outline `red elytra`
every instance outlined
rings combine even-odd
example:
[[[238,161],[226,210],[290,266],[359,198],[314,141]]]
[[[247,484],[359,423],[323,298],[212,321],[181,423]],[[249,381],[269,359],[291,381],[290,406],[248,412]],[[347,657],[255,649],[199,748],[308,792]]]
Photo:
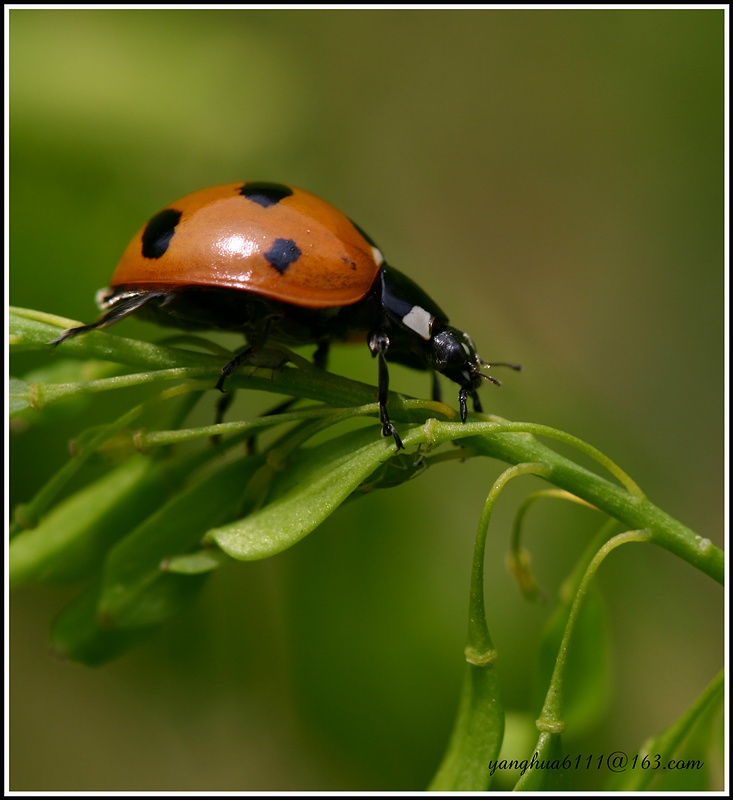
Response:
[[[273,198],[275,184],[254,182],[226,184],[198,191],[174,201],[139,230],[124,252],[110,282],[112,288],[123,286],[167,288],[197,285],[247,291],[297,306],[309,308],[326,308],[353,304],[362,299],[371,288],[383,262],[380,252],[341,211],[312,194],[292,187],[285,187],[290,193]]]

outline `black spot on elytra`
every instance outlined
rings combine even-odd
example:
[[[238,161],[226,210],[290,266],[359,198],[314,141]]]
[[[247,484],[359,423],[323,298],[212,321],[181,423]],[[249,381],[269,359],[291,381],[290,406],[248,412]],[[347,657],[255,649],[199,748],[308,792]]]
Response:
[[[288,269],[291,264],[298,260],[301,255],[301,251],[293,240],[279,238],[274,241],[270,250],[263,255],[271,265],[282,274]]]
[[[238,192],[243,196],[265,208],[275,205],[283,199],[292,195],[294,191],[289,187],[283,184],[268,182],[253,182],[243,185]]]
[[[182,212],[172,209],[164,209],[150,219],[142,235],[142,254],[144,258],[157,259],[165,254],[175,233],[176,228],[182,216]]]

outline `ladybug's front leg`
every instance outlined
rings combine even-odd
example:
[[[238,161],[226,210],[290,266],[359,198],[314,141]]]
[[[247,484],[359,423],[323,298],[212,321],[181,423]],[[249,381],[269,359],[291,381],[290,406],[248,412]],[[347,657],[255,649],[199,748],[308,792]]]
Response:
[[[463,386],[459,391],[459,403],[461,422],[466,423],[468,411],[467,404],[467,399],[469,395],[472,398],[474,411],[480,414],[483,410],[478,393],[467,386]]]
[[[380,412],[380,420],[383,426],[382,435],[386,437],[391,435],[394,439],[398,449],[404,449],[403,443],[389,417],[387,409],[387,403],[389,387],[389,377],[388,368],[385,356],[390,344],[388,335],[382,331],[376,331],[369,334],[367,342],[372,355],[378,357],[378,400]]]
[[[91,331],[107,327],[136,312],[146,304],[155,299],[163,304],[171,293],[165,292],[138,290],[140,291],[125,291],[108,289],[102,290],[97,294],[102,296],[101,302],[105,310],[103,315],[93,323],[65,330],[48,344],[56,346],[66,340]]]
[[[468,391],[467,387],[464,386],[460,388],[458,396],[459,400],[459,404],[461,421],[464,423],[466,422],[468,410],[467,407],[467,399]]]
[[[438,402],[442,402],[442,392],[437,372],[435,370],[431,370],[432,386],[432,397],[433,401]]]
[[[473,401],[473,408],[474,412],[479,413],[483,413],[483,408],[478,394],[475,390],[469,393]]]

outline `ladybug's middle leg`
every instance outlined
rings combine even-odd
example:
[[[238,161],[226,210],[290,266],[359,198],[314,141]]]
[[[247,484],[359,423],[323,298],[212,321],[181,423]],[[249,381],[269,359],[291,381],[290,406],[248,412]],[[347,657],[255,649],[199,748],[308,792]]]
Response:
[[[331,341],[326,340],[319,343],[313,357],[313,364],[318,368],[325,371],[327,367]]]
[[[249,360],[253,353],[263,348],[269,336],[272,322],[280,316],[276,314],[271,314],[261,319],[258,323],[253,333],[248,336],[249,346],[224,365],[215,388],[223,393],[225,391],[223,387],[226,379],[242,364]]]
[[[325,341],[319,344],[313,358],[314,365],[320,369],[325,370],[327,365],[328,357],[331,342]],[[283,413],[300,399],[297,397],[291,397],[267,411],[265,415],[274,415]],[[251,353],[254,347],[250,347],[246,352]]]
[[[240,365],[248,360],[251,354],[253,349],[252,345],[251,345],[232,359],[222,368],[221,373],[215,387],[218,390],[223,393],[225,392],[224,385],[226,378],[230,376]]]

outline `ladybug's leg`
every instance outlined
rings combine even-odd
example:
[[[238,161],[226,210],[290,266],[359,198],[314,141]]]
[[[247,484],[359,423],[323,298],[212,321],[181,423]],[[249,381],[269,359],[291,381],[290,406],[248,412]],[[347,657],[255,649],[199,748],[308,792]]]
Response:
[[[223,422],[225,415],[232,403],[235,397],[235,392],[228,392],[222,394],[219,398],[216,404],[216,410],[214,424],[219,424]]]
[[[252,344],[236,356],[222,367],[221,373],[217,382],[215,388],[224,393],[225,391],[223,387],[225,379],[232,374],[239,365],[247,361],[252,353],[253,348]]]
[[[248,336],[250,344],[223,367],[215,388],[221,392],[225,391],[223,387],[225,379],[232,374],[237,367],[248,360],[254,351],[262,348],[265,344],[269,335],[272,319],[278,315],[268,315],[259,321],[252,335]]]
[[[378,357],[378,400],[380,412],[380,420],[383,426],[382,435],[386,437],[391,435],[394,439],[398,450],[405,448],[395,428],[388,417],[387,404],[389,385],[389,379],[388,368],[385,355],[389,347],[389,338],[386,333],[378,331],[369,334],[367,342],[372,355]]]
[[[433,401],[438,402],[442,402],[442,392],[440,384],[438,375],[436,371],[433,369],[431,373],[432,377],[432,397]]]
[[[325,371],[327,367],[328,359],[330,348],[330,341],[324,341],[319,343],[313,357],[313,362],[316,367]]]
[[[231,405],[235,397],[235,392],[228,392],[222,394],[216,403],[215,412],[214,424],[219,424],[223,423],[225,414]],[[214,434],[209,437],[211,444],[215,446],[221,441],[221,434]]]
[[[152,299],[159,299],[165,297],[166,293],[162,292],[129,292],[112,302],[109,308],[96,322],[66,330],[48,344],[56,346],[66,340],[90,331],[107,327],[135,312]]]
[[[463,386],[459,391],[459,404],[461,420],[464,424],[466,422],[468,410],[467,407],[467,399],[470,394],[473,402],[473,408],[476,413],[481,413],[483,409],[478,394],[475,390],[471,390],[469,386]]]
[[[458,395],[461,420],[465,424],[467,417],[467,397],[468,391],[467,387],[461,387]]]

